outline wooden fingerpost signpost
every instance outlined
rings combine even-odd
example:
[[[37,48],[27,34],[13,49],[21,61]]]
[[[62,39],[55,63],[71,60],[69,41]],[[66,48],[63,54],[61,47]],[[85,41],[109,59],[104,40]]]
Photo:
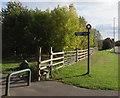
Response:
[[[85,74],[90,74],[90,33],[91,25],[89,24],[87,24],[86,27],[88,30],[88,32],[75,32],[75,36],[88,36],[88,66],[87,73]]]

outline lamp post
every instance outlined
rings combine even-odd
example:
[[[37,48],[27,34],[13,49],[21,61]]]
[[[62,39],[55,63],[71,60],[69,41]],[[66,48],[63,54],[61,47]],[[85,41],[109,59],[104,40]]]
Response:
[[[115,16],[113,19],[113,40],[114,38],[113,42],[114,40],[114,47],[113,45],[114,51],[115,53]]]

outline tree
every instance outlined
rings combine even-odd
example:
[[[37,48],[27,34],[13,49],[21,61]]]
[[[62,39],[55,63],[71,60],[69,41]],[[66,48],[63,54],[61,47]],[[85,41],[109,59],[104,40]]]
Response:
[[[104,50],[113,48],[113,42],[110,38],[106,38],[103,42],[102,50],[103,49]]]
[[[52,47],[53,47],[54,51],[72,50],[77,48],[82,49],[88,48],[87,47],[87,36],[81,36],[77,37],[73,34],[76,32],[87,32],[86,26],[87,22],[84,17],[78,16],[77,12],[73,4],[69,5],[69,7],[66,6],[62,7],[59,6],[55,8],[52,10],[47,9],[44,11],[42,11],[36,8],[35,10],[31,10],[26,7],[23,7],[21,2],[8,2],[7,7],[3,9],[2,10],[2,14],[3,18],[2,22],[3,30],[3,35],[2,33],[3,39],[3,56],[7,56],[6,57],[10,56],[14,56],[14,55],[18,56],[22,55],[23,57],[33,55],[38,52],[37,48],[42,47],[44,51],[45,49],[44,53],[45,53],[49,52],[49,48]],[[91,46],[96,46],[96,42],[94,39],[94,33],[96,34],[100,34],[96,31],[98,30],[91,29],[90,32]]]
[[[93,36],[93,39],[92,37],[94,45],[94,46],[98,46],[99,49],[102,49],[102,44],[103,42],[102,37],[99,31],[93,28],[92,30],[93,34],[92,32]]]
[[[30,21],[31,19],[30,14],[27,8],[22,7],[22,4],[19,2],[15,3],[17,2],[8,2],[7,7],[7,8],[2,10],[3,20],[3,35],[2,33],[3,39],[3,56],[7,56],[20,55],[29,54],[33,53],[32,49],[33,39],[32,33],[29,30]],[[30,46],[32,48],[29,48]],[[29,49],[29,52],[28,50]]]
[[[31,27],[29,28],[31,33],[33,33],[34,39],[37,46],[38,47],[42,47],[44,51],[45,50],[47,52],[49,48],[47,47],[50,47],[50,34],[52,33],[50,33],[53,27],[52,26],[52,21],[50,17],[51,17],[50,13],[48,9],[45,11],[41,11],[37,9],[34,11],[30,10],[32,11],[30,11],[32,19],[31,23]]]
[[[115,44],[115,46],[120,46],[120,41],[116,41]]]
[[[51,11],[51,15],[53,26],[51,34],[51,46],[57,50],[55,51],[59,51],[69,49],[75,49],[77,44],[79,41],[76,40],[80,39],[79,40],[81,39],[75,37],[74,34],[75,31],[79,31],[79,20],[76,13],[74,8],[71,5],[69,8],[65,7],[60,8],[59,5],[58,7]]]

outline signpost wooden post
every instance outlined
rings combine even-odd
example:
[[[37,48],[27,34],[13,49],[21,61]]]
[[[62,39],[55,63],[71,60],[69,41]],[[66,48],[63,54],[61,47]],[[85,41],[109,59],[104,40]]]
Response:
[[[90,33],[91,25],[89,24],[87,24],[86,27],[88,30],[88,32],[75,32],[75,36],[88,36],[88,66],[87,73],[85,74],[90,74]]]

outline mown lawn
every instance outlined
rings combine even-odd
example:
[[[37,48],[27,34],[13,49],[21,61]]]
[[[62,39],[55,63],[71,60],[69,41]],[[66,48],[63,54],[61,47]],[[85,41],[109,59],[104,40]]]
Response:
[[[53,79],[58,80],[67,84],[73,85],[85,88],[96,89],[105,89],[114,90],[118,90],[118,57],[115,53],[111,53],[113,52],[109,50],[105,51],[100,51],[96,53],[91,56],[90,65],[90,75],[81,76],[81,75],[86,73],[87,71],[87,59],[82,61],[79,61],[78,63],[64,67],[64,68],[57,70],[54,71],[53,75]]]

